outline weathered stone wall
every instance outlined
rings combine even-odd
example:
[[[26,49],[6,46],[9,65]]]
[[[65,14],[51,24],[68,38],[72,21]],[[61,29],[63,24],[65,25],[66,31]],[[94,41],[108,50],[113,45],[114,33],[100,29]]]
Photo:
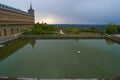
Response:
[[[23,32],[21,31],[27,30],[31,30],[33,27],[33,25],[18,25],[20,26],[16,25],[18,26],[0,26],[0,39],[2,37],[6,37],[7,36],[16,34],[21,33]]]
[[[28,11],[28,12],[23,11],[12,7],[10,7],[6,5],[0,3],[0,38],[9,36],[10,35],[14,35],[20,33],[21,33],[25,30],[30,30],[35,27],[33,27],[33,26],[35,22],[34,10],[33,10],[31,5],[29,10]],[[30,14],[31,13],[33,14]]]
[[[10,11],[8,10],[0,9],[0,25],[13,25],[18,24],[16,25],[21,24],[28,24],[26,25],[30,24],[34,24],[34,16],[30,16],[28,15],[22,14],[15,12]]]
[[[82,35],[20,35],[19,38],[23,38],[34,39],[103,39],[107,36],[103,35],[93,35],[89,36],[88,34],[88,36]]]

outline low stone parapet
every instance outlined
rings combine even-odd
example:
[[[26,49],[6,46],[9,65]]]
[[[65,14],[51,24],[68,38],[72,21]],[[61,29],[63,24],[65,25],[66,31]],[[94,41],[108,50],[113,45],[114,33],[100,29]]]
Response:
[[[114,41],[120,43],[120,36],[113,35],[109,35],[107,36],[106,37],[106,38]]]
[[[77,35],[20,35],[19,38],[30,38],[43,39],[104,39],[106,37],[103,35],[97,35],[91,36]]]
[[[17,35],[21,35],[19,34],[13,34],[15,35],[11,35],[3,37],[0,38],[0,44],[2,44],[12,40],[18,39],[20,37]]]

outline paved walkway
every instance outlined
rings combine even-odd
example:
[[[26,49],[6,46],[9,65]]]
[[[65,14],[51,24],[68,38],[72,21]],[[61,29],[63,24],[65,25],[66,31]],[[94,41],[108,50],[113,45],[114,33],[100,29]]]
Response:
[[[18,34],[14,35],[12,35],[0,38],[0,44],[6,43],[6,42],[19,38],[17,36]]]

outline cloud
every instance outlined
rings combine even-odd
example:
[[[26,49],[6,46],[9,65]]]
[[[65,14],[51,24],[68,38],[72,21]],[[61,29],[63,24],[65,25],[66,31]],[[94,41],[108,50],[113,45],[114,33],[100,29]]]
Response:
[[[76,1],[70,0],[4,0],[0,2],[7,4],[17,8],[21,8],[23,10],[27,10],[29,7],[30,2],[32,2],[33,6],[34,10],[35,8],[36,17],[36,21],[41,21],[46,18],[52,16],[51,19],[54,15],[54,18],[52,19],[56,19],[55,23],[77,23],[75,24],[84,23],[82,24],[87,23],[100,24],[104,23],[115,22],[120,24],[120,9],[119,11],[120,5],[119,6],[120,0],[74,0]]]

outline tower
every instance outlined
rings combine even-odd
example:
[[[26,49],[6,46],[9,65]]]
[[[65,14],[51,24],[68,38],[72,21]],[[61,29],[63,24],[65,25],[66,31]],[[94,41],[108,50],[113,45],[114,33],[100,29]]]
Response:
[[[32,9],[32,5],[30,3],[30,10],[29,8],[28,13],[32,16],[34,16],[34,10]]]

